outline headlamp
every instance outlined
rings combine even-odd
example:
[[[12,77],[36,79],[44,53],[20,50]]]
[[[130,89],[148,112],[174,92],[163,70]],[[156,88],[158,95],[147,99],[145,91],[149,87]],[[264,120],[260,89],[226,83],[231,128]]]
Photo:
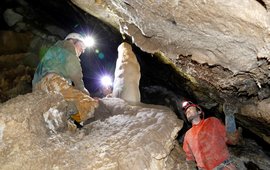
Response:
[[[182,108],[184,108],[188,106],[189,102],[188,101],[184,101],[182,104]]]
[[[193,106],[196,107],[199,107],[195,104],[194,104],[190,101],[184,101],[182,104],[182,108],[185,112],[189,107]]]
[[[102,86],[107,87],[112,86],[112,80],[110,76],[106,75],[102,77],[101,77],[100,81],[101,81]]]
[[[90,47],[94,46],[95,42],[94,38],[91,36],[87,36],[83,39],[85,40],[83,41],[86,47]]]

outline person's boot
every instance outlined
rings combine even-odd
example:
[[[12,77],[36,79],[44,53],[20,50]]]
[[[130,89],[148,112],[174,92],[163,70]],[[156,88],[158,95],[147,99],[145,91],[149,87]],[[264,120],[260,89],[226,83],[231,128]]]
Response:
[[[75,133],[77,130],[78,129],[74,122],[74,119],[73,121],[70,117],[67,122],[68,130],[70,132]]]
[[[81,122],[81,119],[79,111],[78,113],[74,114],[70,116],[77,128],[79,129],[83,128],[83,126]]]
[[[74,121],[73,119],[74,123],[78,129],[84,128],[83,127],[83,125],[75,120]]]

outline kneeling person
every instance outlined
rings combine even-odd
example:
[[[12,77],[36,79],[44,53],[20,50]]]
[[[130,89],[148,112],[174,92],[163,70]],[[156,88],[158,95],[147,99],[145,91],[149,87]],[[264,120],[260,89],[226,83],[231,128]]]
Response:
[[[45,55],[42,59],[37,68],[32,82],[33,90],[42,90],[48,93],[58,93],[62,94],[65,100],[74,103],[78,111],[78,113],[70,116],[75,122],[77,124],[82,122],[90,118],[94,117],[94,110],[98,105],[98,101],[91,98],[89,92],[85,87],[82,79],[83,77],[82,70],[80,62],[80,56],[84,51],[86,47],[84,43],[84,39],[80,34],[76,33],[69,33],[65,39],[66,40],[56,42],[53,46],[49,48]]]

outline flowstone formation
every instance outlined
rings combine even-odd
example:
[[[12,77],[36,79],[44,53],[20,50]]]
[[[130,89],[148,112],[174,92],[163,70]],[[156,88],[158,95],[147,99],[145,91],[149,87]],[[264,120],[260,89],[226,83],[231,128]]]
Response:
[[[14,98],[1,105],[0,112],[0,157],[1,169],[103,169],[119,169],[123,170],[128,169],[171,169],[176,164],[170,156],[171,150],[178,146],[175,139],[179,130],[181,129],[182,123],[170,109],[160,106],[142,104],[135,106],[128,105],[125,101],[115,98],[106,98],[100,100],[100,106],[96,111],[95,121],[85,125],[82,130],[70,131],[68,127],[66,116],[67,108],[67,104],[61,96],[44,94],[40,92],[35,92]]]

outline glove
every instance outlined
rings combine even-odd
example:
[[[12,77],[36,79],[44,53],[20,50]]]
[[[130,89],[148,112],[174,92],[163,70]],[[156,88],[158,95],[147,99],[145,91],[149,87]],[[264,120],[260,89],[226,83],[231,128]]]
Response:
[[[226,131],[230,133],[232,133],[236,131],[236,126],[234,114],[237,113],[238,113],[238,108],[237,106],[227,102],[226,101],[223,105],[223,111],[225,115],[225,123]]]
[[[223,111],[225,115],[235,115],[233,114],[238,113],[238,107],[234,104],[226,102],[223,104]]]

